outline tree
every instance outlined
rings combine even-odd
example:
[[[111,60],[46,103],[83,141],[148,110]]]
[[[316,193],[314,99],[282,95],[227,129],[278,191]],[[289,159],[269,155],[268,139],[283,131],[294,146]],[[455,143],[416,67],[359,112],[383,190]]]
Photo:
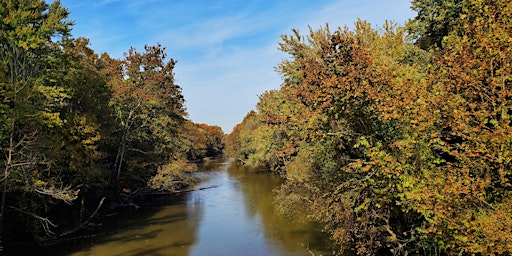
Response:
[[[223,132],[219,127],[193,123],[187,119],[181,88],[175,84],[173,71],[177,61],[168,59],[162,45],[146,46],[143,53],[131,48],[122,60],[112,58],[106,53],[99,56],[90,48],[88,38],[70,38],[72,22],[67,20],[68,12],[57,0],[48,5],[45,1],[31,0],[17,1],[9,0],[0,2],[0,150],[3,154],[0,163],[4,170],[0,176],[2,195],[0,210],[0,231],[4,236],[4,242],[40,242],[50,237],[72,233],[85,226],[83,217],[92,206],[94,216],[103,203],[106,195],[110,196],[111,206],[115,207],[118,191],[122,188],[151,188],[159,190],[182,189],[193,181],[190,172],[196,167],[186,157],[188,152],[199,152],[205,156],[212,156],[223,151]],[[193,138],[189,149],[181,143],[187,140],[189,126],[200,139]],[[79,198],[81,204],[73,204]]]
[[[339,28],[333,32],[326,26],[304,37],[294,30],[292,36],[284,36],[279,48],[291,56],[277,68],[284,78],[281,89],[265,93],[258,104],[258,112],[253,112],[229,135],[234,145],[227,144],[228,148],[234,148],[243,159],[255,159],[266,164],[282,153],[283,145],[292,143],[294,150],[286,161],[275,163],[287,179],[276,196],[280,209],[298,209],[308,212],[312,218],[325,224],[325,229],[340,247],[340,254],[349,247],[359,254],[471,254],[506,255],[511,252],[512,228],[509,216],[511,211],[511,176],[510,79],[511,69],[510,20],[512,5],[509,1],[459,1],[452,7],[449,1],[428,1],[414,1],[425,10],[437,10],[440,17],[418,25],[424,36],[431,36],[428,47],[439,44],[428,52],[409,42],[404,29],[387,22],[381,30],[374,30],[367,22],[357,21],[353,30]],[[286,136],[274,137],[276,132],[285,131]],[[447,17],[456,17],[457,22],[448,22]]]
[[[196,124],[198,130],[199,130],[205,134],[207,139],[205,156],[208,157],[212,157],[217,155],[222,154],[222,153],[224,149],[224,144],[223,140],[224,136],[224,133],[220,127],[206,124]]]
[[[105,68],[104,60],[89,48],[89,40],[85,38],[78,38],[65,42],[62,52],[66,59],[61,60],[60,69],[66,70],[65,75],[59,78],[59,83],[67,85],[69,97],[60,115],[66,120],[61,129],[56,141],[52,142],[54,146],[50,151],[55,157],[55,165],[62,169],[60,178],[70,184],[81,184],[79,197],[82,204],[86,205],[87,199],[97,202],[99,195],[91,196],[104,190],[109,178],[105,174],[109,168],[108,163],[111,157],[112,131],[115,126],[111,110],[108,104],[112,94],[111,88],[107,85],[107,76],[101,71]]]
[[[416,40],[416,42],[421,48],[426,49],[433,47],[442,48],[443,46],[443,38],[456,29],[460,22],[459,17],[464,7],[468,5],[470,1],[462,0],[413,0],[411,3],[411,8],[417,12],[417,16],[408,22],[407,27],[409,31]]]
[[[196,161],[208,157],[212,157],[221,154],[224,149],[224,133],[220,127],[216,126],[212,126],[205,124],[197,124],[187,120],[180,130],[180,147],[179,151],[184,153],[189,161]]]
[[[250,155],[254,154],[255,150],[253,135],[252,133],[259,125],[256,112],[251,110],[244,118],[241,123],[234,127],[233,132],[228,136],[227,141],[228,146],[227,148],[231,155],[237,158],[243,162],[248,159]]]
[[[434,88],[439,96],[436,102],[438,115],[436,137],[439,152],[443,153],[445,162],[426,172],[413,176],[406,191],[407,200],[414,209],[425,216],[428,224],[422,232],[443,250],[450,254],[468,253],[473,254],[505,254],[511,252],[510,242],[512,226],[505,216],[510,211],[511,189],[510,142],[512,138],[509,116],[512,112],[510,102],[511,47],[510,17],[512,6],[509,1],[470,1],[469,5],[462,10],[458,29],[463,34],[454,33],[445,38],[445,47],[429,74],[427,86]],[[488,220],[496,220],[493,224]]]
[[[44,142],[47,138],[52,136],[52,129],[61,127],[64,122],[60,115],[60,111],[65,105],[70,96],[67,88],[58,82],[58,77],[63,74],[55,66],[62,57],[60,50],[70,31],[71,22],[66,20],[68,13],[66,9],[61,6],[59,0],[50,5],[43,1],[31,0],[29,1],[1,1],[0,6],[0,55],[2,75],[1,86],[2,109],[1,114],[2,125],[0,129],[1,147],[5,157],[2,161],[4,168],[2,180],[2,200],[0,208],[0,227],[5,228],[2,224],[4,218],[6,205],[10,209],[24,214],[40,222],[46,232],[50,232],[49,227],[53,224],[46,218],[39,216],[35,210],[23,208],[23,202],[19,202],[20,208],[13,204],[8,205],[7,198],[9,192],[18,191],[46,195],[69,202],[76,198],[76,192],[58,182],[58,177],[50,175],[53,165],[52,159],[48,159],[47,150],[52,147]]]
[[[412,75],[420,71],[415,68],[400,65],[406,58],[414,58],[415,51],[404,41],[403,30],[396,29],[392,24],[386,24],[381,34],[364,21],[357,21],[354,31],[341,28],[331,33],[328,27],[310,33],[303,44],[301,37],[284,37],[287,46],[281,49],[299,51],[306,54],[291,52],[296,64],[282,63],[282,71],[294,70],[286,66],[299,65],[302,79],[288,79],[297,82],[284,84],[285,88],[294,91],[297,104],[304,104],[316,118],[315,129],[308,146],[301,150],[295,160],[287,167],[290,179],[281,189],[280,200],[291,200],[291,204],[297,204],[297,199],[306,201],[312,216],[326,225],[326,229],[342,247],[354,244],[359,254],[373,254],[387,245],[397,251],[405,249],[403,241],[408,241],[413,230],[405,228],[407,223],[397,222],[397,214],[402,210],[396,205],[399,200],[400,178],[403,170],[394,158],[392,142],[401,136],[398,126],[404,124],[394,118],[399,110],[397,97],[404,97],[401,92],[408,93],[397,77],[407,71]],[[302,47],[289,47],[298,45]]]
[[[166,55],[162,46],[145,46],[145,52],[139,53],[132,47],[123,61],[112,60],[109,64],[111,68],[106,72],[112,72],[109,83],[112,87],[113,94],[109,104],[113,109],[115,117],[119,125],[119,143],[112,176],[112,181],[117,182],[120,176],[126,156],[127,150],[145,155],[151,153],[156,157],[165,160],[171,159],[173,147],[177,144],[176,136],[177,128],[181,123],[186,113],[183,106],[184,100],[179,86],[175,84],[173,71],[176,61],[172,60],[165,62]]]

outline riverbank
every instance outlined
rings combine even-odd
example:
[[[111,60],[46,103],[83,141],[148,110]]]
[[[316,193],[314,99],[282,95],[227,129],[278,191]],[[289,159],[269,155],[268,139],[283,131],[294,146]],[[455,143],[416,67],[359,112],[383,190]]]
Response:
[[[132,208],[113,216],[106,216],[103,227],[98,228],[99,232],[91,232],[92,237],[38,250],[38,255],[71,255],[75,256],[96,255],[134,255],[149,254],[176,255],[309,255],[308,248],[318,255],[325,254],[329,247],[327,236],[321,232],[320,226],[307,220],[304,214],[298,213],[290,218],[278,214],[273,207],[273,190],[283,182],[278,176],[267,172],[250,171],[245,167],[235,164],[226,157],[218,157],[200,166],[196,176],[200,181],[190,192],[155,198],[150,205],[144,205],[137,209]]]

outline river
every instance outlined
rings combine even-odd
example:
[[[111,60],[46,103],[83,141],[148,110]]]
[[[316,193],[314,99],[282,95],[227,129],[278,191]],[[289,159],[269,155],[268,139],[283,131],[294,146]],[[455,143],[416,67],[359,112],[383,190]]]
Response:
[[[150,207],[142,207],[111,219],[102,230],[106,235],[53,248],[47,255],[70,255],[77,256],[108,255],[117,256],[168,255],[242,255],[246,256],[255,255],[314,255],[328,254],[327,236],[320,231],[319,225],[306,220],[305,216],[297,213],[292,216],[284,216],[274,211],[272,190],[282,182],[278,176],[267,172],[251,169],[238,165],[227,157],[218,157],[200,166],[196,174],[201,182],[194,187],[194,191],[176,196],[163,198]]]

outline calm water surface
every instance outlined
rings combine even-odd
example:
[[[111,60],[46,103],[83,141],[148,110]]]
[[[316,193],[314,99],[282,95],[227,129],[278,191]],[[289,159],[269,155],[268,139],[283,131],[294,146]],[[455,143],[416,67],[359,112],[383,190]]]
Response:
[[[152,255],[312,255],[305,249],[308,248],[317,255],[328,254],[327,237],[320,232],[320,227],[308,221],[299,214],[289,217],[282,216],[274,211],[272,190],[280,184],[281,180],[275,175],[248,169],[237,165],[227,158],[219,157],[201,166],[197,175],[202,181],[194,189],[207,188],[160,200],[158,205],[150,208],[142,208],[111,220],[103,232],[110,234],[92,239],[85,242],[73,243],[53,249],[52,255],[72,255],[76,256],[103,255],[135,256]]]

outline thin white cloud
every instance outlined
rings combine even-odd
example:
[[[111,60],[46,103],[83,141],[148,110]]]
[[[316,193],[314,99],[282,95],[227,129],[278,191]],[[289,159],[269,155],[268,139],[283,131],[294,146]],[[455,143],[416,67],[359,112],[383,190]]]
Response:
[[[94,50],[105,51],[115,57],[120,57],[132,46],[140,49],[146,44],[160,43],[166,48],[169,57],[179,60],[175,71],[178,85],[182,86],[189,114],[193,121],[219,125],[228,133],[242,119],[249,110],[254,108],[260,94],[266,90],[278,88],[281,82],[278,74],[274,72],[274,67],[286,56],[277,50],[280,34],[290,34],[292,28],[299,28],[303,34],[307,33],[307,26],[311,25],[315,29],[329,23],[333,29],[338,26],[351,25],[359,17],[370,20],[371,24],[394,18],[399,22],[412,14],[408,9],[408,2],[401,0],[378,1],[374,0],[319,0],[312,2],[305,0],[287,1],[240,1],[214,0],[208,1],[122,0],[99,0],[100,5],[85,5],[72,7],[77,11],[76,21],[77,35],[89,37]],[[75,0],[61,0],[72,4]],[[88,0],[90,4],[99,2]],[[118,9],[112,9],[114,4]]]
[[[185,60],[176,66],[176,76],[179,84],[183,86],[183,90],[190,116],[194,120],[204,120],[210,123],[220,125],[228,133],[236,123],[240,122],[247,112],[254,107],[258,100],[257,96],[266,90],[278,88],[280,81],[279,76],[273,72],[273,67],[281,60],[279,55],[272,45],[272,51],[266,46],[252,49],[236,49],[231,52],[221,54],[215,58],[205,57],[199,62],[190,63]],[[216,120],[219,116],[223,118],[223,122]]]
[[[124,0],[102,0],[100,1],[94,1],[94,4],[99,6],[106,5],[117,2],[120,2]]]

